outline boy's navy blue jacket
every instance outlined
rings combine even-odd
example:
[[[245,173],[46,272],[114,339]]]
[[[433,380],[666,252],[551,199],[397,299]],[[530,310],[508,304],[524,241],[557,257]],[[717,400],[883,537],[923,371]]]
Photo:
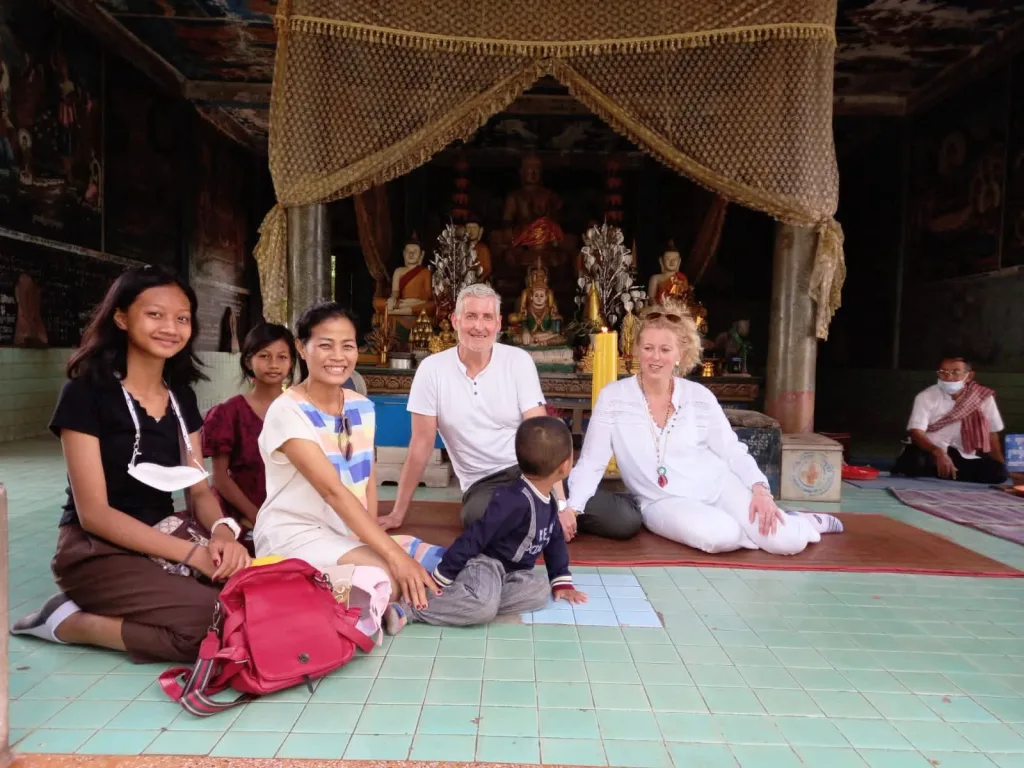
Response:
[[[546,503],[524,478],[515,484],[496,489],[484,515],[477,521],[469,526],[447,550],[432,575],[441,586],[450,585],[472,557],[482,554],[500,561],[507,572],[533,568],[542,551],[553,591],[573,588],[569,565],[568,549],[558,517],[557,504],[553,496]]]

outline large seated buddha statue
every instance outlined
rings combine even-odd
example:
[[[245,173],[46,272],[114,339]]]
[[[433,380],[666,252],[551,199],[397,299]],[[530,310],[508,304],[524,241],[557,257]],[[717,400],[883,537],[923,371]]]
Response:
[[[562,319],[557,308],[555,297],[548,284],[548,273],[544,266],[538,262],[537,266],[529,271],[526,289],[522,291],[518,305],[518,311],[509,315],[510,334],[515,341],[524,346],[553,346],[564,345],[566,340],[560,333]]]
[[[520,173],[521,187],[507,194],[503,212],[503,228],[492,233],[491,248],[509,266],[532,266],[535,262],[539,251],[545,252],[544,261],[550,267],[566,262],[575,249],[576,238],[563,232],[558,223],[562,202],[557,193],[543,186],[542,179],[543,168],[540,158],[535,155],[526,155],[521,162]]]
[[[374,298],[374,309],[379,313],[387,312],[390,316],[410,317],[414,320],[424,311],[429,316],[433,316],[435,305],[433,293],[431,271],[423,265],[424,253],[415,233],[403,248],[403,265],[395,270],[392,277],[391,295],[386,298],[380,297]]]

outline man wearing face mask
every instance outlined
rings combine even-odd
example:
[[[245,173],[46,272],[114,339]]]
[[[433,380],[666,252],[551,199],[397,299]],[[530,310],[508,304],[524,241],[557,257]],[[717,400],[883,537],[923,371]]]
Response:
[[[938,477],[972,483],[1001,484],[1008,478],[999,434],[1004,428],[993,391],[976,383],[970,362],[961,357],[947,357],[940,362],[937,383],[921,392],[916,396],[908,427],[910,441],[896,461],[892,473],[913,477]]]

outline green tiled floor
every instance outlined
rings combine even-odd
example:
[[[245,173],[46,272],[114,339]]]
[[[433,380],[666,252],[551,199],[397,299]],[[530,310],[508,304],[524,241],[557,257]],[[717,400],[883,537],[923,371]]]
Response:
[[[678,768],[694,766],[957,767],[1024,766],[1024,584],[1016,580],[682,568],[601,569],[611,573],[633,573],[664,620],[664,629],[502,624],[464,630],[416,626],[322,682],[314,694],[296,688],[209,719],[194,719],[166,700],[155,682],[160,665],[135,666],[114,654],[11,638],[11,723],[17,750],[58,752],[489,761]],[[64,481],[57,444],[39,440],[0,446],[0,477],[8,486],[11,503],[11,599],[15,615],[28,611],[54,591],[48,568]],[[843,511],[880,511],[951,537],[987,555],[1024,568],[1024,549],[901,506],[882,492],[845,488]],[[452,491],[420,492],[435,498],[451,498]]]

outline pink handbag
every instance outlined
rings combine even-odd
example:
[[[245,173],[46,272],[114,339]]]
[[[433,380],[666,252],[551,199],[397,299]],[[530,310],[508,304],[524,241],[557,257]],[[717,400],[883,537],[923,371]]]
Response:
[[[305,683],[312,692],[314,681],[351,661],[357,647],[368,653],[373,647],[373,641],[356,627],[360,609],[341,604],[333,597],[330,579],[309,564],[297,559],[288,559],[281,562],[240,571],[230,578],[221,592],[210,631],[202,643],[196,666],[172,668],[160,675],[159,681],[165,693],[193,715],[208,716],[259,696]],[[244,694],[231,701],[216,701],[211,696],[230,687]]]

